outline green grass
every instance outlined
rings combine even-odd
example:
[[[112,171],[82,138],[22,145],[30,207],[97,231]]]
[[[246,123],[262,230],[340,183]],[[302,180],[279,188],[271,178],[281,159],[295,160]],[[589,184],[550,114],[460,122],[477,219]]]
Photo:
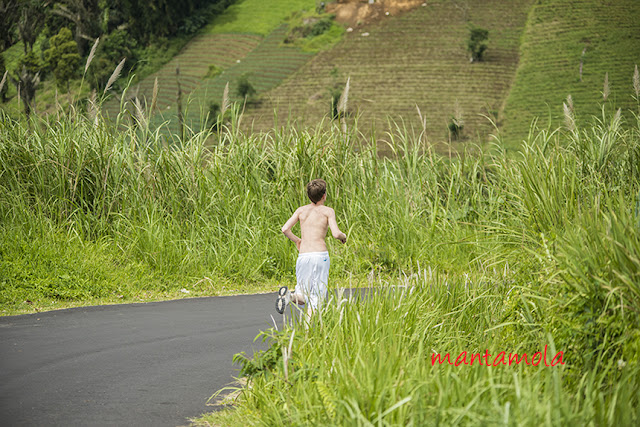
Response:
[[[636,425],[639,421],[640,273],[640,118],[629,121],[608,109],[572,130],[532,131],[518,157],[505,154],[505,142],[498,137],[490,151],[477,147],[450,157],[438,155],[421,133],[398,129],[387,135],[392,156],[380,157],[374,133],[370,144],[361,144],[359,128],[322,125],[307,129],[286,125],[265,133],[243,133],[239,105],[235,104],[229,125],[168,140],[156,129],[148,127],[148,109],[130,119],[120,114],[115,123],[71,113],[54,120],[36,117],[19,121],[0,115],[0,310],[5,314],[89,304],[276,289],[281,283],[294,283],[295,248],[279,231],[296,207],[307,202],[303,187],[310,179],[320,177],[329,183],[328,200],[349,240],[345,246],[329,241],[332,258],[331,288],[367,285],[380,291],[364,302],[333,300],[308,329],[300,323],[282,331],[266,330],[274,345],[251,360],[237,356],[251,382],[241,392],[237,407],[199,421],[236,425],[333,425],[479,424],[558,425],[577,424]],[[432,353],[541,352],[546,344],[551,355],[564,351],[564,367],[505,366],[430,366]]]
[[[284,20],[294,12],[302,10],[314,10],[316,6],[316,0],[238,0],[228,7],[223,14],[215,18],[205,29],[205,31],[213,34],[228,33],[244,33],[257,34],[265,36],[281,25]]]
[[[371,238],[374,246],[397,250],[397,277],[375,273],[389,264],[378,265],[371,274],[369,286],[375,287],[374,295],[363,301],[335,298],[307,324],[298,322],[280,331],[271,329],[260,334],[269,339],[272,347],[248,360],[243,354],[235,357],[248,381],[239,391],[234,407],[199,418],[197,425],[428,425],[432,423],[472,425],[636,425],[640,420],[640,328],[638,312],[640,305],[640,173],[636,165],[640,156],[640,120],[630,123],[631,129],[624,130],[618,116],[605,116],[572,133],[533,131],[516,160],[500,149],[489,156],[460,158],[458,162],[442,163],[430,151],[398,150],[399,158],[370,165],[361,172],[348,161],[341,174],[357,173],[360,190],[366,198],[358,202],[358,190],[340,185],[342,199],[348,194],[352,207],[345,216],[351,221],[365,210],[368,228],[349,232],[350,239]],[[452,362],[463,352],[493,355],[492,362],[500,352],[532,355],[547,350],[549,364],[559,351],[563,353],[563,366],[495,366],[432,364],[433,353],[450,354]],[[592,153],[605,153],[602,163]],[[366,170],[376,177],[369,182]]]
[[[404,282],[408,287],[382,291],[367,301],[334,301],[308,329],[300,325],[280,331],[268,331],[275,345],[265,354],[260,354],[262,366],[256,361],[251,368],[250,387],[243,389],[234,408],[202,417],[195,424],[200,425],[429,425],[436,423],[446,425],[511,425],[540,426],[585,424],[606,425],[632,425],[637,422],[640,393],[637,362],[618,369],[619,352],[611,351],[598,362],[584,366],[567,342],[556,339],[545,328],[547,299],[529,289],[497,284],[490,287],[475,280],[481,277],[443,279],[426,275]],[[433,353],[449,354],[453,363],[462,352],[481,354],[488,350],[492,365],[500,352],[534,355],[546,349],[548,365],[562,350],[564,365],[550,366],[515,365],[479,366],[477,357],[473,366],[432,365]],[[578,370],[585,375],[580,384],[570,384],[571,370]]]
[[[318,36],[303,40],[298,44],[304,52],[317,52],[330,49],[341,40],[345,33],[345,28],[341,25],[334,22],[326,32]]]
[[[2,304],[2,316],[81,306],[152,301],[218,294],[213,288],[220,289],[225,285],[230,289],[229,283],[219,279],[195,283],[178,276],[172,277],[152,272],[136,261],[128,258],[115,245],[106,240],[93,242],[66,235],[65,230],[41,224],[37,230],[2,226],[2,237],[0,241],[0,300]]]
[[[504,122],[504,131],[513,146],[517,146],[527,136],[531,115],[538,116],[543,127],[549,122],[553,128],[563,123],[562,105],[568,95],[572,96],[578,120],[589,120],[590,116],[598,113],[598,105],[602,98],[605,74],[608,73],[611,94],[608,101],[612,106],[621,107],[625,113],[637,103],[631,98],[634,67],[640,60],[640,3],[630,0],[603,3],[599,1],[591,0],[577,2],[561,0],[545,0],[536,3],[531,9],[520,49],[520,64],[505,107]],[[579,71],[582,53],[585,48],[582,82]]]

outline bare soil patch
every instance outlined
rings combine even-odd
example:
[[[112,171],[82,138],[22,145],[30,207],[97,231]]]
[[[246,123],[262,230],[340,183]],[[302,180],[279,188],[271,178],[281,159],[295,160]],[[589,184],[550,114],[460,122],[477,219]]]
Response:
[[[365,25],[379,20],[387,16],[395,16],[403,12],[408,11],[427,3],[425,0],[379,0],[370,4],[368,0],[341,0],[326,5],[326,11],[335,15],[338,22],[354,27]]]

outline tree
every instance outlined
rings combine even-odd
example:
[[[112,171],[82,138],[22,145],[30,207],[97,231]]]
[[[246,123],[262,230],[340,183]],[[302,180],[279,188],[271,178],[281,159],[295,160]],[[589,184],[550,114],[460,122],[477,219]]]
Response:
[[[252,100],[256,93],[256,91],[253,85],[249,80],[249,77],[248,73],[244,73],[238,78],[237,85],[237,95],[249,101]]]
[[[467,46],[468,50],[471,54],[471,62],[477,61],[481,61],[484,53],[487,48],[487,44],[485,42],[488,38],[488,30],[476,27],[470,29],[469,38],[467,42]]]
[[[78,47],[79,53],[84,56],[89,46],[97,37],[101,35],[100,26],[101,21],[99,17],[102,11],[106,7],[101,7],[98,0],[63,0],[54,4],[53,13],[69,20],[75,25],[75,33],[74,38]]]
[[[31,113],[33,101],[34,100],[37,87],[40,82],[40,74],[42,66],[38,58],[31,49],[18,63],[17,77],[14,81],[24,105],[25,113],[28,117]]]
[[[43,27],[45,16],[45,8],[49,3],[35,0],[30,0],[28,1],[24,1],[20,6],[20,12],[17,24],[17,27],[20,40],[23,42],[25,54],[28,54],[32,49],[35,42]]]
[[[20,15],[20,10],[18,0],[0,0],[0,51],[3,51],[15,43],[15,30],[16,24]]]
[[[77,45],[73,38],[71,31],[65,27],[60,30],[57,35],[50,37],[50,48],[45,51],[44,54],[47,64],[53,72],[58,89],[69,91],[69,81],[76,76],[81,59],[77,51]]]

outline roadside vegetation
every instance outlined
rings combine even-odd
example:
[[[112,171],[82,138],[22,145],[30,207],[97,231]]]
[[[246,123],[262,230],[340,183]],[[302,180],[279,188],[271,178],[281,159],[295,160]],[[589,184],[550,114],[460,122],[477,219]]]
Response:
[[[311,326],[266,331],[274,346],[252,359],[237,356],[251,385],[241,391],[237,408],[209,416],[206,422],[324,424],[420,424],[435,418],[444,423],[479,423],[563,424],[586,420],[595,424],[635,424],[638,420],[639,321],[640,185],[640,120],[622,126],[622,113],[607,106],[584,127],[574,122],[575,111],[566,107],[566,126],[555,130],[534,128],[519,156],[508,156],[498,135],[491,150],[477,149],[449,157],[436,154],[423,135],[400,128],[388,135],[393,156],[379,157],[374,139],[365,145],[357,127],[281,128],[268,133],[243,133],[237,125],[242,117],[239,104],[231,107],[231,122],[212,131],[187,132],[185,139],[169,139],[148,127],[149,111],[141,108],[131,117],[124,111],[115,124],[103,119],[98,109],[52,119],[34,117],[17,121],[3,114],[0,123],[0,234],[2,242],[0,301],[5,314],[65,305],[131,301],[157,296],[222,294],[231,286],[237,291],[274,290],[281,284],[294,282],[295,249],[278,231],[295,207],[305,202],[304,184],[317,176],[330,182],[328,204],[336,209],[350,243],[332,247],[332,287],[370,286],[381,290],[365,302],[334,299]],[[433,352],[456,358],[461,353],[541,353],[547,346],[547,363],[562,350],[563,366],[431,366]]]
[[[246,385],[222,389],[211,397],[216,404],[235,405],[195,421],[199,425],[497,425],[636,425],[640,420],[640,170],[640,121],[636,113],[628,131],[623,129],[620,111],[601,106],[601,113],[583,127],[576,125],[567,109],[567,127],[552,130],[533,127],[520,155],[506,156],[498,136],[492,151],[449,159],[436,156],[419,140],[406,133],[395,134],[395,158],[381,160],[371,151],[340,153],[340,143],[328,137],[318,169],[340,191],[334,205],[350,227],[347,247],[333,249],[338,266],[331,275],[370,269],[366,298],[345,298],[339,288],[326,306],[308,325],[297,321],[283,330],[271,329],[260,334],[272,347],[249,358],[242,354],[235,356]],[[329,170],[322,167],[323,158],[343,158]],[[512,364],[512,354],[518,354],[522,362]],[[448,355],[450,362],[437,362]],[[334,130],[334,138],[345,138]]]

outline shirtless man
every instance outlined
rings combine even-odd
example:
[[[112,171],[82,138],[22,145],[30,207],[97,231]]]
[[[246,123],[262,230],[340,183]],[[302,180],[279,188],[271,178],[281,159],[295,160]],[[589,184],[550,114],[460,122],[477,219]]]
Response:
[[[338,227],[334,210],[324,205],[326,198],[326,182],[320,178],[310,182],[307,186],[307,194],[312,203],[299,207],[281,229],[284,235],[297,245],[299,254],[296,264],[297,285],[294,292],[290,292],[286,286],[280,288],[276,302],[276,309],[279,313],[283,313],[288,303],[292,301],[302,306],[308,301],[308,314],[317,309],[319,304],[327,296],[328,277],[330,262],[325,240],[328,228],[330,227],[333,237],[345,244],[346,236]],[[292,228],[299,220],[301,225],[301,239],[292,233]]]

